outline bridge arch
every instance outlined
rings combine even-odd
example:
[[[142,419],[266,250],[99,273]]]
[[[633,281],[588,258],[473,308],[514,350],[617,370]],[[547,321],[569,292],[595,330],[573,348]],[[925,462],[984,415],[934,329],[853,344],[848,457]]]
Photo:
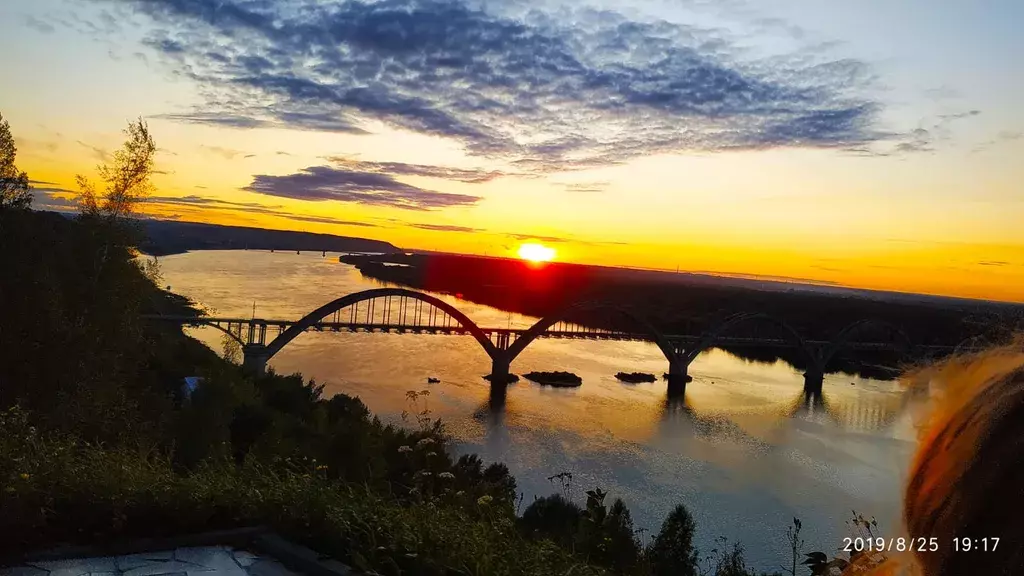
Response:
[[[330,314],[361,302],[388,296],[399,296],[424,302],[446,313],[454,319],[477,340],[491,359],[495,358],[499,351],[477,324],[456,308],[446,302],[428,294],[400,288],[382,288],[368,290],[343,296],[332,301],[312,311],[280,334],[266,346],[263,356],[265,362],[295,338]]]
[[[550,328],[559,322],[564,321],[571,314],[575,312],[586,312],[606,310],[623,315],[635,323],[647,334],[652,337],[661,351],[670,362],[674,362],[676,358],[675,348],[669,340],[656,328],[649,322],[627,308],[605,303],[589,301],[572,304],[557,312],[539,320],[511,344],[505,352],[506,361],[511,362],[528,346],[535,340],[540,337]]]
[[[883,320],[872,318],[866,318],[854,322],[843,328],[832,340],[822,353],[820,366],[823,371],[835,356],[850,340],[850,336],[862,328],[868,326],[884,327],[901,340],[904,345],[902,352],[904,356],[908,356],[914,347],[912,340],[899,326]]]
[[[798,331],[785,321],[768,314],[743,312],[729,316],[701,337],[691,349],[686,350],[683,356],[683,362],[687,366],[691,363],[703,352],[713,347],[727,330],[737,325],[749,322],[767,322],[783,329],[787,336],[796,343],[800,351],[806,355],[812,367],[819,365],[818,360],[814,356],[806,341]]]

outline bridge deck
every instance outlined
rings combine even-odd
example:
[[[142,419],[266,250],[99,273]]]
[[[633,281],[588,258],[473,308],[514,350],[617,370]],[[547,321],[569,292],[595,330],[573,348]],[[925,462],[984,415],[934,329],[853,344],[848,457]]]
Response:
[[[458,324],[446,325],[426,325],[393,323],[319,322],[309,327],[307,331],[392,333],[405,334],[467,335],[470,331]],[[252,326],[277,329],[280,333],[295,325],[294,320],[149,315],[148,318],[178,323],[182,325],[197,326],[213,324],[229,331],[233,329],[240,333]],[[654,341],[650,334],[622,332],[574,326],[574,329],[552,329],[541,334],[542,338],[630,341]],[[716,339],[716,346],[741,346],[779,348],[794,348],[797,344],[790,338],[738,337],[723,336]],[[528,332],[526,328],[505,328],[481,327],[482,332],[491,338],[506,335],[513,341]],[[851,341],[846,344],[847,348],[858,350],[884,350],[893,348],[893,342],[863,342]],[[704,336],[684,334],[670,334],[665,337],[672,342],[682,346],[695,344]],[[926,351],[952,351],[952,346],[925,345],[915,348]],[[808,345],[828,345],[829,341],[807,340]]]

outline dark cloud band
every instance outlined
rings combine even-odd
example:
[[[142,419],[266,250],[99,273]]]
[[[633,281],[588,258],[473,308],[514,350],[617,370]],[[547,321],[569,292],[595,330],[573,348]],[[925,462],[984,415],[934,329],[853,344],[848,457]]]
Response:
[[[267,195],[314,201],[330,200],[413,210],[426,210],[474,204],[482,198],[476,196],[437,192],[400,182],[390,175],[382,172],[360,170],[356,167],[312,166],[290,175],[256,175],[252,183],[243,190]]]

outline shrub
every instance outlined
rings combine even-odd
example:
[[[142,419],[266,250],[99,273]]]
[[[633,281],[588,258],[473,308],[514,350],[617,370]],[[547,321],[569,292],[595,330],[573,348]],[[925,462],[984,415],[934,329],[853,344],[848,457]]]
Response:
[[[521,519],[521,524],[526,533],[535,538],[547,538],[568,550],[573,550],[583,511],[581,507],[573,502],[566,500],[560,493],[545,497],[537,498],[524,512]]]

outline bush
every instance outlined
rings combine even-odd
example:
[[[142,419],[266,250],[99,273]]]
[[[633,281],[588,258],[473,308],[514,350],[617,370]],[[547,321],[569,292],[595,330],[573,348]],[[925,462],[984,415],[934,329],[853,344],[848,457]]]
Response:
[[[368,571],[372,569],[382,574],[538,574],[598,574],[552,544],[532,542],[517,535],[512,518],[499,514],[493,519],[432,501],[408,504],[298,466],[268,467],[251,459],[238,466],[232,459],[207,460],[188,473],[176,473],[169,460],[156,454],[144,454],[124,448],[104,448],[67,436],[42,432],[32,427],[26,413],[14,408],[0,417],[0,505],[0,532],[10,536],[0,542],[0,552],[8,554],[58,542],[93,543],[121,537],[153,537],[242,525],[267,524],[288,537]]]
[[[581,507],[573,502],[566,500],[560,493],[536,499],[524,512],[521,519],[521,524],[526,533],[535,538],[546,538],[568,550],[573,550],[583,511]]]

